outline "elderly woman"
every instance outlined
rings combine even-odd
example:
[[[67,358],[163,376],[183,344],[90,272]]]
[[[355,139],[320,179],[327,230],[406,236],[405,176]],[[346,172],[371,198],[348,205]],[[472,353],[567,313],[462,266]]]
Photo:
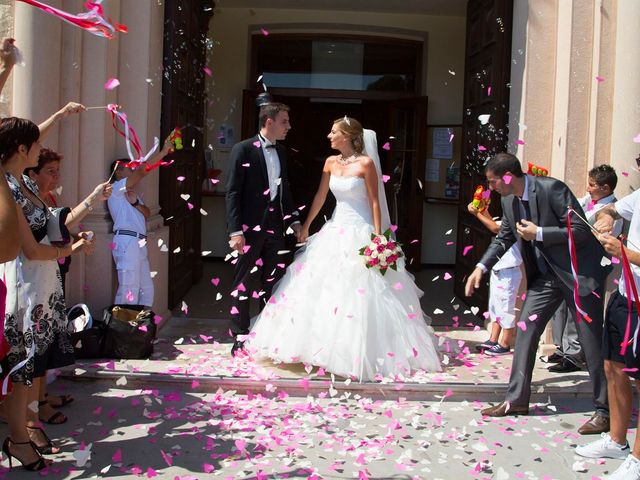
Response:
[[[38,186],[39,197],[49,208],[59,208],[55,191],[59,187],[60,177],[60,165],[63,155],[48,148],[41,148],[37,166],[28,168],[23,172]],[[68,419],[63,413],[54,409],[67,405],[73,401],[73,397],[69,395],[49,396],[46,391],[46,382],[42,382],[39,401],[39,417],[42,422],[53,424],[65,423]],[[109,196],[112,189],[108,182],[97,185],[91,194],[84,200],[82,204],[71,211],[66,220],[66,227],[71,229],[78,225],[90,211],[84,206],[93,204],[97,199],[103,201]],[[71,261],[71,257],[64,257],[58,259],[62,282],[63,294],[66,290],[66,277]]]
[[[18,229],[22,250],[17,259],[0,265],[0,275],[7,279],[7,302],[4,320],[4,339],[8,352],[2,362],[2,370],[13,381],[13,389],[5,401],[10,433],[1,447],[8,458],[16,457],[26,470],[41,470],[49,464],[41,455],[59,451],[39,426],[38,413],[27,406],[38,401],[40,385],[47,370],[73,364],[73,349],[66,328],[65,305],[57,259],[82,252],[89,253],[93,251],[93,234],[89,232],[80,233],[78,241],[62,247],[52,246],[47,235],[47,222],[51,212],[39,197],[37,187],[22,171],[36,165],[41,146],[39,141],[56,120],[84,109],[80,104],[68,104],[40,127],[27,120],[13,117],[0,120],[0,162],[6,173],[6,179],[17,207]],[[90,205],[85,201],[73,210],[89,209]],[[5,393],[7,378],[2,386]]]

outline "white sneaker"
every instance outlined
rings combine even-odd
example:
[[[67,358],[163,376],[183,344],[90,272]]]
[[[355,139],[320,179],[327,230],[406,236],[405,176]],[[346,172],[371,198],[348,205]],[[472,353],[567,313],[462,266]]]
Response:
[[[640,459],[636,459],[633,455],[629,454],[626,459],[619,468],[614,471],[611,475],[605,478],[605,480],[640,480]]]
[[[578,455],[588,458],[609,458],[624,459],[628,457],[630,453],[630,448],[628,442],[623,447],[613,441],[608,433],[602,433],[600,439],[585,445],[576,447],[575,452]]]

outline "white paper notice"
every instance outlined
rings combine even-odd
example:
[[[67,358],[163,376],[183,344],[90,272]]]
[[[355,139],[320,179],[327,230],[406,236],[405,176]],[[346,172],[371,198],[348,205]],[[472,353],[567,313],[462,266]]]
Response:
[[[440,180],[440,161],[437,159],[427,159],[426,164],[426,182],[433,182],[438,183]]]
[[[433,148],[432,155],[434,158],[445,159],[451,159],[453,156],[453,144],[451,140],[451,129],[444,127],[442,128],[433,128]]]

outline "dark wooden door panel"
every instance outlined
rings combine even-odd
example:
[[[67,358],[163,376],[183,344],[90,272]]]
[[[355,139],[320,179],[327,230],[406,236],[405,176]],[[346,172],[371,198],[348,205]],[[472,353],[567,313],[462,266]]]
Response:
[[[464,299],[464,285],[467,277],[490,243],[492,234],[467,212],[467,206],[477,185],[485,185],[484,166],[489,156],[507,149],[510,68],[513,0],[475,0],[468,1],[464,99],[460,204],[456,250],[455,294]],[[486,282],[469,301],[474,305],[486,307],[488,299],[488,290]],[[501,215],[499,195],[493,193],[490,213],[494,216]],[[489,122],[483,126],[477,117],[484,114],[490,115]],[[473,249],[463,256],[463,249],[469,245],[473,245]]]
[[[171,156],[175,164],[160,170],[160,199],[161,213],[170,229],[169,254],[169,306],[173,307],[183,298],[193,283],[197,282],[202,276],[201,241],[201,187],[204,176],[204,142],[203,127],[206,102],[204,68],[206,64],[206,49],[209,20],[212,14],[214,5],[211,0],[197,0],[186,2],[175,0],[166,0],[165,5],[165,19],[163,95],[161,128],[164,138],[176,127],[182,127],[184,149],[175,151]]]

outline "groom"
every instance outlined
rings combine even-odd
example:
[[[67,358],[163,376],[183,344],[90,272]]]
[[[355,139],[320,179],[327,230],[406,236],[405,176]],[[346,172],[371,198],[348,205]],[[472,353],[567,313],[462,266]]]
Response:
[[[568,206],[584,217],[583,211],[575,197],[564,182],[548,177],[536,177],[523,174],[519,160],[513,155],[501,152],[490,159],[486,167],[486,177],[490,189],[501,194],[503,212],[501,229],[466,282],[465,294],[469,297],[479,285],[482,277],[514,243],[520,241],[527,276],[528,288],[520,316],[526,325],[517,335],[509,384],[505,401],[482,411],[484,416],[528,415],[532,375],[538,342],[550,318],[564,300],[574,314],[572,318],[576,321],[572,271],[569,253],[567,219]],[[611,267],[603,268],[600,263],[605,253],[588,226],[574,215],[571,226],[576,248],[580,308],[589,315],[591,320],[582,319],[576,322],[579,340],[583,348],[592,385],[595,414],[577,431],[581,434],[594,434],[609,431],[609,413],[601,347],[603,331],[603,286]]]
[[[291,128],[289,117],[289,107],[281,103],[267,103],[260,108],[259,117],[260,133],[233,146],[230,154],[226,200],[226,213],[230,247],[238,252],[231,294],[233,298],[231,311],[232,329],[235,339],[231,352],[232,356],[244,351],[243,335],[249,334],[250,320],[249,293],[246,289],[246,283],[253,268],[261,266],[262,303],[270,298],[273,286],[282,276],[285,269],[277,265],[285,260],[279,253],[285,248],[284,234],[290,225],[297,237],[301,230],[298,213],[294,208],[288,181],[286,148],[276,142],[284,139]]]

